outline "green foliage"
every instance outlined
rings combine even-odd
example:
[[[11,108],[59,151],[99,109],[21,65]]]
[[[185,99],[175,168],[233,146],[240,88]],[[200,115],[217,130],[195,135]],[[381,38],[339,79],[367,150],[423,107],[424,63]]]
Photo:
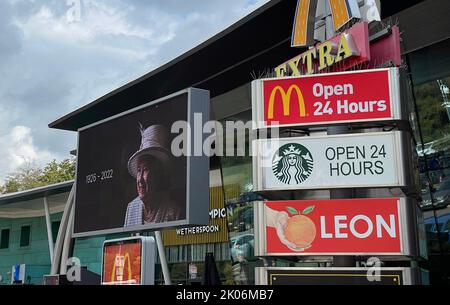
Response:
[[[443,106],[443,98],[438,85],[434,80],[433,82],[426,83],[415,87],[416,102],[419,109],[420,121],[421,126],[425,143],[437,140],[450,134],[450,129],[449,118],[446,110]],[[449,84],[450,82],[450,78],[443,79],[444,83]]]
[[[73,180],[75,176],[75,159],[73,158],[71,159],[65,159],[59,163],[54,160],[46,165],[43,171],[41,179],[47,185]]]
[[[75,176],[75,158],[67,159],[60,162],[54,160],[46,165],[43,169],[34,166],[28,165],[20,169],[16,172],[9,174],[5,180],[5,182],[0,188],[0,193],[5,194],[23,191],[35,188],[73,180]]]
[[[224,279],[223,285],[235,285],[235,282],[233,276],[233,268],[230,262],[220,262],[219,265],[219,271],[221,279]]]

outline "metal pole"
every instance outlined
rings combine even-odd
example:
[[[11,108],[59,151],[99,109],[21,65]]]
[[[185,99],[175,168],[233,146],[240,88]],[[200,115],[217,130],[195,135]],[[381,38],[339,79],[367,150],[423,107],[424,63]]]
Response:
[[[170,277],[170,274],[166,257],[162,240],[161,233],[160,231],[155,231],[155,236],[159,255],[162,268],[163,276],[164,277],[165,285],[172,285]]]
[[[72,235],[74,220],[74,206],[73,204],[69,215],[69,219],[63,245],[61,263],[60,274],[64,275],[67,274],[67,261],[69,257],[69,251],[70,253]]]
[[[356,264],[354,257],[350,256],[333,256],[333,267],[354,267]],[[335,35],[335,31],[331,14],[331,8],[327,0],[325,4],[326,8],[326,38],[327,40],[331,38]],[[348,199],[353,197],[353,191],[350,189],[343,189],[341,190],[330,190],[330,199]],[[350,133],[347,126],[336,126],[327,128],[328,135],[333,135]]]
[[[190,261],[191,261],[190,257],[191,249],[191,245],[186,245],[186,285],[188,285],[190,278]]]
[[[48,197],[44,196],[44,205],[46,221],[47,229],[48,240],[49,248],[49,252],[51,264],[53,264],[53,249],[54,251],[53,237],[51,223],[50,215],[48,205],[47,198]]]
[[[54,249],[53,262],[52,261],[51,275],[57,275],[60,269],[61,256],[66,230],[69,220],[70,213],[72,208],[73,200],[75,192],[75,184],[74,184],[69,195],[65,208],[62,218],[56,242]]]
[[[355,267],[356,261],[353,256],[333,256],[333,267]],[[348,199],[353,198],[353,193],[352,189],[340,189],[336,190],[330,190],[330,199]],[[335,127],[328,127],[328,135],[343,134],[349,133],[348,127],[344,126],[339,126]]]

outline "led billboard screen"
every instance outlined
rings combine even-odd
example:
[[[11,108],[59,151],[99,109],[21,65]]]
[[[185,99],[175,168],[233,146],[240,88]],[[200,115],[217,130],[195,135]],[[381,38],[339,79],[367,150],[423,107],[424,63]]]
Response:
[[[80,130],[79,133],[74,232],[77,237],[109,233],[138,231],[190,225],[208,224],[209,190],[209,159],[205,156],[192,157],[188,154],[177,154],[172,148],[173,140],[181,137],[183,146],[190,147],[194,135],[189,132],[172,133],[173,123],[183,121],[189,125],[193,120],[195,114],[201,114],[204,121],[208,120],[209,112],[209,92],[196,89],[189,89],[157,101],[152,102],[141,107]],[[195,170],[195,178],[191,178],[191,170]]]

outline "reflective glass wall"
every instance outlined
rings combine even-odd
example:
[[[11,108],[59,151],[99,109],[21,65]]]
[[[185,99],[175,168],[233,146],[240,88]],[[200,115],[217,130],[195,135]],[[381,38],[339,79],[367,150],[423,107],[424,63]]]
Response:
[[[167,247],[166,251],[170,266],[172,278],[176,284],[192,284],[201,283],[204,271],[204,258],[207,252],[214,253],[222,284],[255,284],[255,267],[263,266],[265,262],[254,256],[254,234],[253,203],[261,198],[253,192],[252,175],[252,160],[249,154],[251,140],[250,136],[251,130],[247,129],[243,135],[225,128],[228,122],[247,122],[252,120],[251,105],[251,83],[214,98],[211,102],[213,119],[219,122],[228,133],[221,139],[216,139],[215,148],[222,148],[221,153],[211,161],[211,187],[222,187],[224,204],[227,216],[228,242]],[[419,163],[421,192],[420,197],[420,204],[424,214],[428,252],[428,260],[420,262],[420,266],[430,271],[431,284],[449,283],[450,265],[450,58],[450,39],[407,55],[405,59],[410,72],[412,87],[412,97],[415,102],[415,114],[410,118],[415,138],[417,156]],[[265,263],[273,266],[325,266],[321,262],[299,263],[294,260],[274,260]],[[160,269],[157,276],[162,283],[162,276]],[[196,271],[196,276],[192,277],[192,271]]]
[[[415,100],[416,101],[419,132],[416,138],[419,163],[421,186],[421,205],[424,216],[429,260],[425,265],[430,271],[431,284],[450,284],[450,278],[450,55],[450,39],[409,54],[408,59],[413,83]]]

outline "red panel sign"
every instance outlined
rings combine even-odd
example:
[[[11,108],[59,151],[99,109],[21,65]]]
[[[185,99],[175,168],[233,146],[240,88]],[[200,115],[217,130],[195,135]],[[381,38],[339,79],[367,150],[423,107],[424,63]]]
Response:
[[[326,74],[290,78],[284,78],[261,80],[254,83],[256,90],[257,115],[259,127],[276,126],[286,126],[319,125],[346,122],[358,122],[391,120],[400,118],[400,101],[398,68],[382,69]]]
[[[391,28],[391,34],[380,38],[372,43],[371,42],[370,49],[370,55],[371,61],[366,65],[364,65],[364,68],[372,68],[379,67],[386,64],[391,63],[397,66],[401,66],[402,62],[401,57],[400,32],[398,25]]]
[[[356,24],[345,32],[351,36],[354,43],[355,47],[359,54],[357,56],[353,56],[338,63],[337,63],[330,68],[334,72],[346,71],[347,70],[371,60],[371,48],[369,39],[369,35],[368,24],[365,22],[361,22]],[[329,40],[335,45],[339,45],[339,42],[341,35],[337,35]]]
[[[399,199],[348,199],[342,200],[282,201],[265,203],[264,211],[266,220],[265,235],[266,253],[271,254],[313,255],[328,254],[373,253],[402,254],[402,246],[401,229],[399,206]]]

